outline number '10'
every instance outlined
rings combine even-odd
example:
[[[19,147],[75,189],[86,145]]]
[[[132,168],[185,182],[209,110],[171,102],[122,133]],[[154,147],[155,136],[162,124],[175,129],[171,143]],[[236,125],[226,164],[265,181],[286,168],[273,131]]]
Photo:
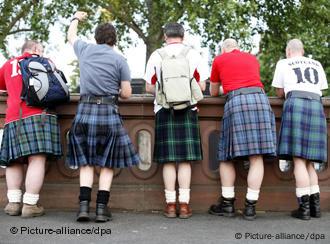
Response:
[[[296,83],[306,83],[305,79],[306,80],[310,83],[313,84],[317,84],[319,81],[318,74],[317,70],[311,67],[307,67],[304,71],[304,78],[301,69],[302,68],[295,68],[293,69],[297,77],[298,82]],[[312,74],[314,75],[311,75]]]

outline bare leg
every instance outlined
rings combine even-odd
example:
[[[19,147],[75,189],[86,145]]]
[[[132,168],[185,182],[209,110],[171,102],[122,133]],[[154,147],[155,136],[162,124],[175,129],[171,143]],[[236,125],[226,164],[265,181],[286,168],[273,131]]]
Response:
[[[87,166],[82,166],[80,169],[80,187],[87,187],[92,188],[93,184],[94,170],[94,166],[93,166],[85,165]]]
[[[112,183],[114,172],[114,170],[113,169],[104,167],[105,168],[101,168],[99,180],[99,190],[106,191],[110,191],[110,188]]]
[[[235,180],[236,176],[235,168],[233,163],[229,161],[225,161],[227,162],[220,162],[219,171],[221,183],[222,187],[233,187],[234,185]]]
[[[296,187],[299,188],[303,188],[310,187],[310,177],[309,173],[307,169],[307,162],[305,159],[293,157],[294,165],[294,174],[296,182]]]
[[[167,163],[163,165],[163,177],[165,189],[169,191],[175,191],[176,175],[176,168],[174,163]]]
[[[6,181],[8,190],[16,190],[21,189],[24,177],[23,176],[23,168],[24,170],[23,164],[17,163],[15,163],[11,165],[12,166],[6,168]]]
[[[32,155],[28,157],[28,166],[26,174],[25,185],[27,194],[28,193],[35,194],[39,194],[40,191],[42,187],[44,180],[45,172],[46,156],[42,154],[38,155]]]
[[[189,163],[180,163],[178,167],[178,179],[179,187],[181,188],[188,189],[190,188],[191,178],[191,164]]]
[[[263,180],[264,172],[263,157],[260,155],[249,156],[250,164],[250,166],[247,179],[248,188],[252,189],[253,190],[259,190],[261,186]]]
[[[309,176],[310,182],[310,186],[317,185],[318,185],[318,176],[314,167],[313,163],[309,162],[307,164],[307,169]]]

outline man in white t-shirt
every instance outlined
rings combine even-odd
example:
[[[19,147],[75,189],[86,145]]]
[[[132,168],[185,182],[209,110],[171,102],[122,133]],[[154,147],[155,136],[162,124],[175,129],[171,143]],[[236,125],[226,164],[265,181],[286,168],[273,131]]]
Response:
[[[292,212],[292,216],[304,220],[308,220],[312,217],[320,217],[320,190],[318,184],[318,177],[313,162],[323,163],[327,163],[327,126],[323,106],[321,101],[322,91],[328,88],[326,76],[321,64],[317,61],[303,56],[304,52],[303,43],[298,39],[293,39],[288,42],[286,49],[286,59],[281,60],[277,63],[272,86],[276,87],[277,96],[286,98],[283,108],[281,127],[278,146],[278,159],[293,160],[294,164],[294,174],[296,182],[296,194],[299,204],[299,208]]]
[[[178,178],[179,190],[179,203],[180,207],[179,218],[188,218],[193,214],[189,206],[190,194],[191,168],[190,162],[201,160],[202,156],[198,117],[196,105],[180,110],[167,109],[162,105],[157,103],[157,99],[155,99],[155,134],[154,161],[163,165],[163,175],[165,190],[166,207],[164,213],[165,216],[171,218],[176,217],[176,178]],[[146,71],[144,79],[146,80],[146,91],[159,97],[159,92],[155,92],[156,88],[156,81],[161,82],[161,72],[162,60],[161,53],[165,53],[170,56],[180,55],[187,46],[183,44],[184,32],[182,25],[175,23],[168,23],[164,28],[164,38],[167,45],[163,48],[159,49],[152,53],[147,63]],[[189,63],[190,73],[190,77],[196,80],[201,90],[205,89],[205,81],[208,76],[207,63],[202,61],[200,54],[195,50],[191,48],[186,52],[186,58]],[[176,164],[178,164],[178,172],[176,172]]]

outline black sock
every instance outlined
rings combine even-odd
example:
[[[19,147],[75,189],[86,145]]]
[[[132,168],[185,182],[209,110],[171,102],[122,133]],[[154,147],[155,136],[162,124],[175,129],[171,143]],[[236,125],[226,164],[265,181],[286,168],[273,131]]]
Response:
[[[110,193],[109,191],[99,190],[97,194],[97,198],[96,203],[101,203],[107,205],[107,204],[109,200]]]
[[[92,188],[88,187],[83,186],[85,187],[80,187],[80,194],[79,198],[80,202],[83,201],[89,201],[90,203],[91,199],[91,194]]]

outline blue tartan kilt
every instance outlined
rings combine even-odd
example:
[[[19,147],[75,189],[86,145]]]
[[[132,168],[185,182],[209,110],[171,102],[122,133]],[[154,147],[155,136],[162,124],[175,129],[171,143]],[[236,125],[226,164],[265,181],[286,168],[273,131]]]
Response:
[[[247,160],[250,155],[262,155],[265,157],[276,157],[276,135],[275,118],[270,106],[267,96],[264,94],[258,93],[256,94],[244,94],[235,96],[225,103],[224,112],[222,121],[222,125],[218,150],[218,161],[230,161],[236,159]]]
[[[280,159],[292,160],[292,157],[298,157],[321,163],[327,162],[327,127],[326,120],[322,103],[320,101],[301,98],[289,98],[284,102],[278,148],[278,155]]]
[[[4,167],[9,166],[13,162],[27,163],[27,156],[38,154],[46,154],[46,156],[54,159],[54,160],[62,156],[62,151],[60,139],[60,130],[56,115],[34,115],[29,117],[6,124],[4,128],[1,146],[0,166]]]
[[[114,168],[124,168],[139,164],[139,157],[135,150],[133,145],[124,127],[120,116],[116,109],[113,106],[104,104],[96,104],[80,103],[71,128],[69,132],[68,149],[68,154],[66,160],[67,165],[72,169],[76,169],[82,166],[87,165]]]

